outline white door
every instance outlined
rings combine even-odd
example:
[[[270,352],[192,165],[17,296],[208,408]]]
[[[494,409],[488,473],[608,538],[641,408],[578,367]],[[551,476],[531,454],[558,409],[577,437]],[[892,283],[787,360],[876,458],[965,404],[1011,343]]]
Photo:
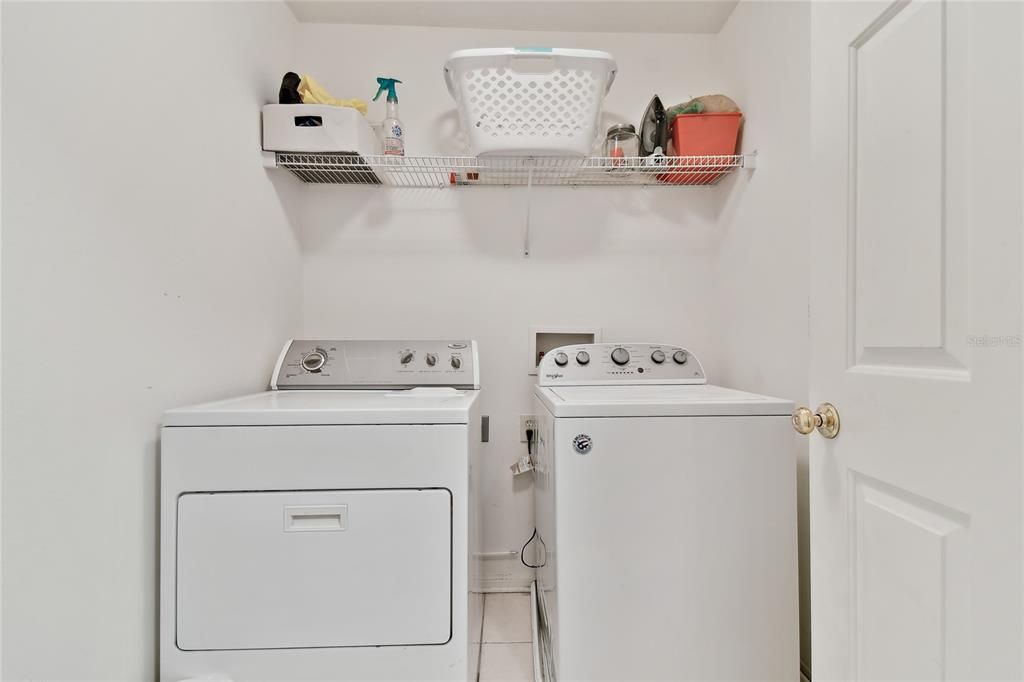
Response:
[[[810,434],[812,672],[814,680],[1021,679],[1021,551],[1022,445],[1021,441],[1022,79],[1022,4],[936,1],[817,3],[812,8],[812,169],[811,334],[811,407],[828,400],[838,408],[842,428],[834,441]]]

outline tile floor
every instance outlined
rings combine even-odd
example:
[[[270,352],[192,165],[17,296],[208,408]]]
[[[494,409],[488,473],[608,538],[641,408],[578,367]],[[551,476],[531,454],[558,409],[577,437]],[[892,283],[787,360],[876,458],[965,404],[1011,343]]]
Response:
[[[489,593],[485,595],[481,657],[479,682],[533,682],[532,633],[530,606],[530,595],[526,593]]]

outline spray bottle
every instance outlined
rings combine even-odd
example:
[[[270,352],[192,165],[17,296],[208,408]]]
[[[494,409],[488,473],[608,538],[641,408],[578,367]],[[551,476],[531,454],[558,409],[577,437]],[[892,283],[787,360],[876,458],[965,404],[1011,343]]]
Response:
[[[398,99],[395,86],[402,81],[393,78],[377,77],[379,88],[373,99],[375,102],[384,91],[388,91],[386,102],[386,116],[382,123],[383,153],[389,155],[404,156],[404,141],[402,124],[398,116]]]

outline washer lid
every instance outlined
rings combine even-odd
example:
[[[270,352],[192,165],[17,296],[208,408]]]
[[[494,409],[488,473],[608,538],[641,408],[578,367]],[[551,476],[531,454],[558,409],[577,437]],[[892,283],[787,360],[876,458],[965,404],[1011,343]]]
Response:
[[[269,391],[226,400],[170,410],[164,413],[163,426],[224,426],[291,425],[378,424],[468,424],[469,410],[480,391],[449,388],[416,388],[396,391],[317,390]]]
[[[535,387],[535,392],[555,417],[682,416],[701,416],[790,415],[794,406],[790,401],[709,385],[645,385]]]

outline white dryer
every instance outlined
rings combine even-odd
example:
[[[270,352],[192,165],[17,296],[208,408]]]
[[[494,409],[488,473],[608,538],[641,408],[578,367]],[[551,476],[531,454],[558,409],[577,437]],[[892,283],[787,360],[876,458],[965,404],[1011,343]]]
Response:
[[[601,344],[564,347],[548,353],[541,362],[535,396],[538,431],[535,453],[537,535],[525,557],[536,556],[538,614],[542,629],[537,655],[543,679],[567,682],[603,680],[797,680],[799,676],[795,441],[790,424],[791,402],[708,385],[700,361],[682,347],[658,344]]]
[[[164,681],[218,674],[237,680],[474,680],[477,675],[482,598],[470,589],[476,578],[477,534],[476,473],[481,420],[477,407],[479,365],[474,341],[314,341],[292,340],[283,349],[268,392],[170,411],[163,418],[161,459],[160,678]]]

